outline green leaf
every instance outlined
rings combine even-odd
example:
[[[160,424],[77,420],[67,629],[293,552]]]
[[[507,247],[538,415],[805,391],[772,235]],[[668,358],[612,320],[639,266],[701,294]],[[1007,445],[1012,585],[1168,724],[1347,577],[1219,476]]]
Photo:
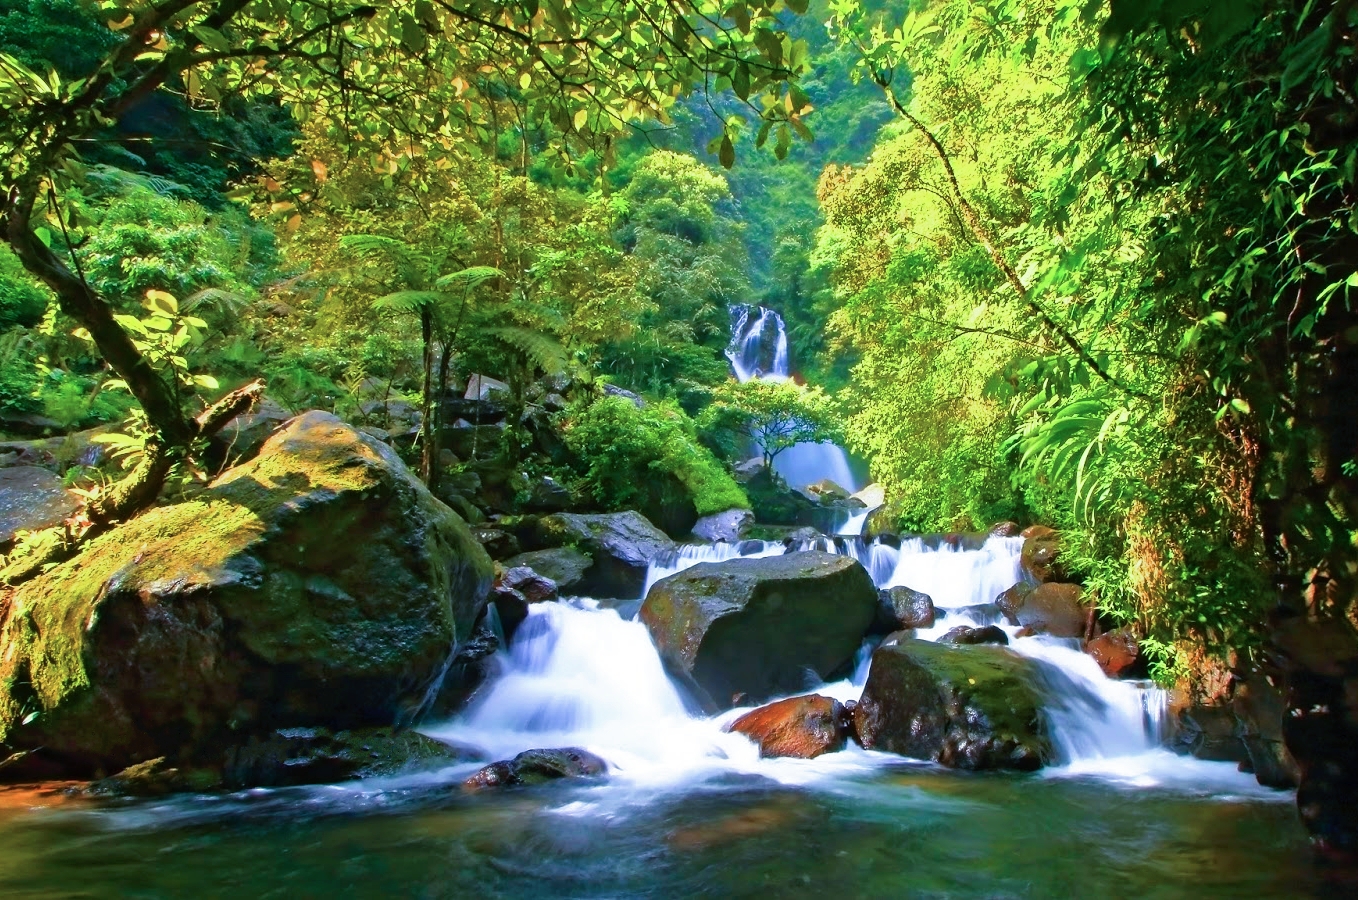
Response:
[[[721,140],[719,151],[719,161],[723,168],[729,169],[733,167],[735,160],[735,150],[729,135],[724,135]]]

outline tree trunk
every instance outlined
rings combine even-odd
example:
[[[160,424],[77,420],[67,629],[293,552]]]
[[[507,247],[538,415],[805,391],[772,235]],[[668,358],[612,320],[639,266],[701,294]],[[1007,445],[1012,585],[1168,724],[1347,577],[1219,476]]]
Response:
[[[421,427],[424,433],[424,442],[421,460],[421,477],[427,485],[431,484],[436,461],[434,454],[434,442],[431,437],[433,376],[432,313],[428,307],[421,307],[421,325],[423,345],[423,390]]]

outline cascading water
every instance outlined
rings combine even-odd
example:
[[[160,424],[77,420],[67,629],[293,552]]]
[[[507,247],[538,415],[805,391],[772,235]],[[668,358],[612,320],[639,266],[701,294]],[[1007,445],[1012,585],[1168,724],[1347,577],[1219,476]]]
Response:
[[[582,746],[605,757],[625,779],[650,783],[699,778],[725,771],[759,772],[782,781],[798,782],[899,762],[897,757],[850,748],[812,761],[761,760],[746,739],[723,733],[721,727],[745,710],[734,710],[714,718],[692,717],[669,678],[643,625],[585,599],[567,603],[533,605],[509,652],[499,654],[500,673],[467,714],[430,734],[479,747],[498,759],[537,746]],[[1017,628],[1003,625],[1014,651],[1038,662],[1047,698],[1045,717],[1062,765],[1048,770],[1049,774],[1093,774],[1142,784],[1230,777],[1159,749],[1167,700],[1165,692],[1146,684],[1109,679],[1075,641],[1041,636],[1019,637]],[[646,590],[659,579],[702,563],[815,549],[854,557],[866,567],[879,587],[903,585],[931,594],[940,617],[934,628],[917,632],[920,639],[935,640],[952,627],[1001,623],[994,599],[1021,579],[1021,539],[993,537],[971,546],[958,541],[905,539],[899,548],[855,537],[820,538],[788,549],[782,543],[757,541],[686,546],[651,565]],[[816,691],[845,701],[857,699],[868,676],[872,644],[865,644],[848,681],[814,687]]]
[[[726,353],[738,381],[746,382],[756,378],[784,382],[791,374],[785,322],[776,311],[763,307],[736,306],[732,311],[732,337]],[[827,479],[853,493],[864,486],[854,474],[847,455],[843,448],[831,443],[799,443],[780,452],[774,460],[774,468],[789,486],[798,488]],[[860,534],[871,509],[849,512],[832,527],[838,534]],[[771,329],[773,342],[772,349],[766,344]]]

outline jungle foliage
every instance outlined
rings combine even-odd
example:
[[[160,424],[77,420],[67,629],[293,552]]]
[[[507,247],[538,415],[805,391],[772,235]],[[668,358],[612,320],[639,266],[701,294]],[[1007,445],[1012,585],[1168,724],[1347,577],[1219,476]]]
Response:
[[[1134,623],[1164,678],[1174,675],[1189,644],[1217,651],[1251,646],[1278,603],[1358,622],[1354,492],[1358,470],[1355,180],[1358,176],[1354,3],[1229,0],[1139,4],[1118,0],[913,0],[909,3],[803,0],[283,3],[276,0],[0,0],[0,420],[8,432],[54,433],[125,420],[131,476],[83,480],[92,502],[62,539],[78,539],[212,473],[212,435],[266,391],[283,409],[326,408],[380,432],[451,492],[473,483],[511,512],[551,479],[581,505],[714,512],[749,502],[730,474],[752,433],[836,437],[871,460],[898,527],[916,532],[982,528],[999,519],[1049,522],[1065,533],[1065,562],[1113,620]],[[795,372],[823,388],[731,383],[725,358],[731,304],[775,307],[787,323]],[[501,424],[458,421],[471,375],[505,382],[489,400]]]
[[[827,169],[819,185],[826,220],[813,255],[832,269],[840,306],[830,318],[833,338],[861,354],[848,429],[851,445],[870,454],[902,524],[914,528],[980,527],[1000,517],[1038,518],[1059,525],[1067,536],[1069,559],[1111,617],[1137,624],[1167,676],[1179,661],[1175,639],[1222,650],[1256,641],[1271,606],[1304,599],[1314,613],[1354,615],[1353,417],[1338,413],[1355,386],[1353,194],[1358,114],[1351,92],[1353,4],[1282,3],[1111,4],[1060,2],[924,3],[893,19],[846,2],[832,3],[839,40],[860,52],[860,78],[877,84],[899,115],[863,167]],[[897,90],[906,67],[915,75],[908,92]]]

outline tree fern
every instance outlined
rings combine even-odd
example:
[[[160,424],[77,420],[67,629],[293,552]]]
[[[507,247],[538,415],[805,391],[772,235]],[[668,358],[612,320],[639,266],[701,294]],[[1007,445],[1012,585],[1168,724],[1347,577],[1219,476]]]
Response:
[[[495,338],[521,352],[538,368],[549,375],[562,374],[567,368],[568,354],[565,348],[552,337],[531,329],[513,326],[481,328],[482,334]]]

